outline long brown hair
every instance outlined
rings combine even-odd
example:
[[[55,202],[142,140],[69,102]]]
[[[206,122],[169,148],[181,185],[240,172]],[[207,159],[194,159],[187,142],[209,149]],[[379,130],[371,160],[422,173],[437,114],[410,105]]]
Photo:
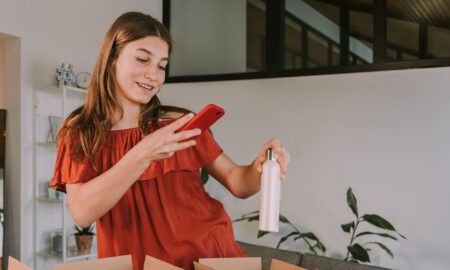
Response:
[[[94,69],[92,78],[87,89],[87,94],[83,105],[74,111],[66,118],[58,135],[58,142],[65,137],[70,146],[74,160],[81,161],[87,157],[93,166],[94,158],[101,148],[106,134],[114,124],[114,116],[117,109],[123,115],[123,111],[117,100],[117,83],[115,75],[115,63],[121,51],[127,44],[136,40],[150,36],[157,36],[168,44],[170,54],[172,47],[172,41],[169,33],[165,26],[151,16],[137,12],[127,12],[116,19],[106,34]],[[143,134],[147,134],[149,124],[155,126],[163,113],[169,111],[188,112],[183,109],[175,107],[163,107],[156,95],[146,104],[142,105],[139,120],[139,128]]]

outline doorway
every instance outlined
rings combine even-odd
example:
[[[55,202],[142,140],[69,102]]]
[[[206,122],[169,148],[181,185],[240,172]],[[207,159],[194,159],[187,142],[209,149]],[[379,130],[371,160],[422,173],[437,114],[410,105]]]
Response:
[[[20,223],[20,134],[20,89],[20,38],[6,34],[0,33],[0,257],[2,257],[2,262],[0,266],[6,266],[7,257],[11,255],[18,258],[20,254],[20,226],[17,228]]]

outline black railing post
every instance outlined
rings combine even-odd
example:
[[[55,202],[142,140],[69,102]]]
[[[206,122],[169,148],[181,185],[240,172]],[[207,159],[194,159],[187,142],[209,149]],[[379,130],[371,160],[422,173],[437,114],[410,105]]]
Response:
[[[269,76],[276,76],[280,70],[284,69],[284,37],[285,33],[284,29],[285,23],[285,0],[266,0],[266,70]]]
[[[428,28],[426,24],[421,23],[420,25],[419,32],[419,58],[422,59],[426,59],[428,56]]]
[[[349,64],[349,48],[350,32],[349,13],[349,9],[345,7],[340,7],[340,65],[344,66]]]
[[[374,58],[373,56],[374,63],[381,63],[385,62],[386,58],[387,38],[387,0],[373,0],[374,9],[373,20],[373,33],[374,41],[373,46]]]

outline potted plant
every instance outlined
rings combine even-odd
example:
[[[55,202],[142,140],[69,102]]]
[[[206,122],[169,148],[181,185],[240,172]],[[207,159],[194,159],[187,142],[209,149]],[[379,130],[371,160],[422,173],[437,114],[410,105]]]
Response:
[[[406,240],[406,237],[399,233],[389,221],[377,214],[362,214],[358,211],[357,200],[351,188],[347,189],[347,204],[355,216],[355,220],[341,225],[343,231],[351,235],[349,243],[346,247],[348,252],[343,263],[339,260],[320,256],[316,256],[321,253],[325,256],[326,249],[323,243],[311,232],[303,232],[298,229],[284,216],[280,214],[279,221],[290,226],[292,230],[282,237],[279,241],[276,247],[277,249],[290,238],[294,241],[303,240],[307,245],[311,254],[305,254],[302,258],[300,266],[309,269],[313,269],[317,268],[324,269],[329,269],[324,265],[335,265],[335,269],[346,269],[351,267],[345,267],[345,264],[356,263],[371,263],[369,252],[375,247],[379,247],[393,258],[394,254],[385,244],[375,239],[385,239],[398,241],[400,237]],[[246,221],[250,222],[259,221],[259,211],[254,211],[234,220],[233,222]],[[372,225],[377,230],[361,231],[360,224],[365,223]],[[369,266],[361,265],[361,267],[352,266],[352,269],[382,269],[380,268],[369,268]],[[258,231],[257,239],[269,233],[270,232]],[[247,248],[251,249],[251,245],[246,244]],[[369,240],[363,240],[368,237],[372,238]]]
[[[92,242],[93,236],[96,234],[93,232],[94,226],[92,224],[87,227],[83,228],[76,225],[74,225],[74,229],[76,230],[76,233],[74,233],[77,247],[78,252],[90,252],[91,246],[92,246]]]

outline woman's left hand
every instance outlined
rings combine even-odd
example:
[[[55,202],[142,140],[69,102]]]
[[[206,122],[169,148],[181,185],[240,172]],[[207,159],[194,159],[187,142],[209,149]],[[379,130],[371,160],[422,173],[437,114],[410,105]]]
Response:
[[[262,148],[257,158],[253,161],[252,166],[254,166],[259,173],[263,172],[262,171],[262,166],[266,159],[267,150],[271,147],[275,158],[280,165],[281,175],[282,180],[286,179],[286,175],[288,170],[288,165],[290,161],[290,154],[277,138],[273,138],[266,143]]]

